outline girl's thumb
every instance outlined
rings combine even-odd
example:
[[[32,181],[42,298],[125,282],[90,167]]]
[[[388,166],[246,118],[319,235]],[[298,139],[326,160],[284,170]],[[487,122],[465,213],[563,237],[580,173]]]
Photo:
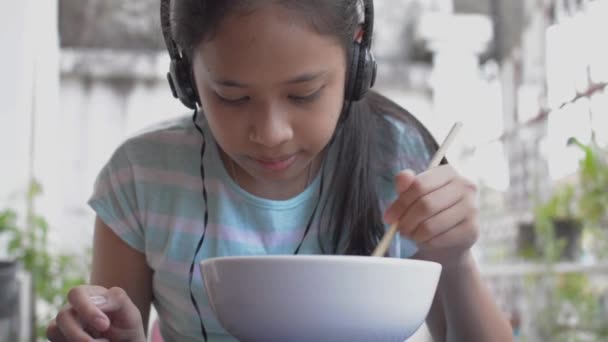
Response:
[[[410,186],[414,181],[416,177],[415,173],[411,170],[407,169],[409,170],[404,170],[398,173],[395,177],[395,181],[396,191],[399,193],[405,192]]]

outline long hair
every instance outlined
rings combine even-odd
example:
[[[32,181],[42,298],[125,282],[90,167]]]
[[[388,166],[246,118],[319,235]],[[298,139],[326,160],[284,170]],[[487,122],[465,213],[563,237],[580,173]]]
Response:
[[[397,136],[383,116],[389,116],[416,127],[422,134],[430,149],[436,149],[436,145],[426,130],[405,110],[378,93],[369,92],[362,100],[352,103],[347,118],[341,121],[333,139],[338,157],[328,185],[331,190],[321,210],[323,221],[319,223],[331,237],[328,242],[320,237],[328,234],[319,234],[320,247],[324,253],[341,254],[369,255],[377,244],[384,231],[377,187],[378,178],[386,176],[387,167],[396,161],[398,140]],[[259,0],[232,0],[228,1],[206,0],[180,0],[174,2],[173,15],[174,39],[190,59],[194,50],[201,42],[212,39],[221,20],[227,15],[239,11],[245,14],[261,4]],[[271,0],[291,11],[320,34],[334,37],[346,51],[350,51],[355,31],[361,23],[356,0]],[[346,53],[347,58],[346,65],[350,65],[350,54]],[[377,133],[383,132],[382,137]]]

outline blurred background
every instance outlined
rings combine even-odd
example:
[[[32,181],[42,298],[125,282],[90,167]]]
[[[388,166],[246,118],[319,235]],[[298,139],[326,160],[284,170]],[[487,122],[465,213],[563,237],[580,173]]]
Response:
[[[464,130],[447,156],[454,165],[479,185],[483,232],[474,252],[489,287],[512,322],[514,337],[519,341],[608,341],[608,88],[608,47],[605,36],[608,31],[608,0],[375,0],[376,11],[374,52],[380,64],[376,89],[413,112],[440,141],[455,121],[464,121]],[[169,62],[159,30],[158,0],[24,0],[0,2],[0,63],[4,68],[0,83],[0,260],[0,341],[32,340],[39,336],[48,319],[62,304],[66,290],[88,278],[94,214],[86,205],[97,173],[116,147],[128,136],[155,122],[187,113],[178,101],[173,99],[165,78]],[[423,328],[414,340],[430,340]]]

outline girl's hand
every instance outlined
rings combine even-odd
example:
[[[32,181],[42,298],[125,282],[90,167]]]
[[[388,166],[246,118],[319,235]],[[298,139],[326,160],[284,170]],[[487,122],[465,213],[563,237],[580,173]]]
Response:
[[[384,217],[386,223],[391,224],[397,221],[400,234],[416,243],[419,249],[417,256],[423,259],[441,263],[444,268],[460,264],[466,261],[470,249],[477,239],[479,234],[478,211],[476,196],[477,192],[476,187],[473,183],[459,175],[450,165],[442,165],[417,175],[410,171],[402,171],[395,177],[396,191],[399,195],[397,199],[386,211]]]
[[[132,341],[145,342],[146,339],[140,312],[130,299],[124,290],[116,287],[109,290],[101,286],[83,285],[71,289],[68,295],[68,302],[60,311],[47,328],[47,337],[51,342],[76,341]]]

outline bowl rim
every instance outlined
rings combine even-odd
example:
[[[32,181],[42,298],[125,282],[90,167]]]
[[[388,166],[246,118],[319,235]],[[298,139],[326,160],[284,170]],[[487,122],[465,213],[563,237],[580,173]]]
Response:
[[[353,260],[361,264],[392,265],[413,264],[429,266],[434,268],[438,267],[441,271],[442,265],[433,261],[403,258],[366,256],[352,255],[241,255],[239,256],[224,256],[207,258],[198,262],[201,266],[218,262],[260,261],[265,262],[284,260],[299,262],[316,261],[338,261]]]

